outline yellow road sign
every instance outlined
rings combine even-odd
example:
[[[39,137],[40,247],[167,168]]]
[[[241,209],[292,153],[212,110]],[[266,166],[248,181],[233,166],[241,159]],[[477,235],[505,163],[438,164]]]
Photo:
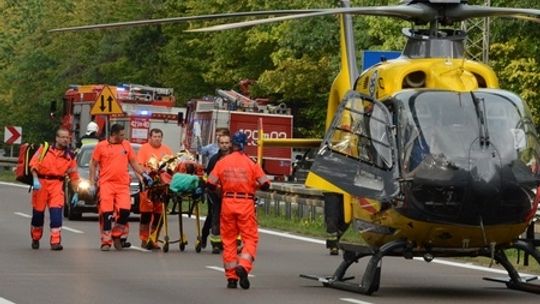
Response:
[[[91,115],[103,115],[118,114],[122,114],[123,111],[115,96],[109,86],[105,86],[96,100],[91,110]]]

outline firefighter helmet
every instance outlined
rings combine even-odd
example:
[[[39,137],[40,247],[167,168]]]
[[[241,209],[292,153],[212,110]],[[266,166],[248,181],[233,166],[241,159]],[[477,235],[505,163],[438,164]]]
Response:
[[[92,121],[88,123],[86,131],[86,135],[89,135],[95,132],[97,133],[99,129],[99,126],[94,122]]]

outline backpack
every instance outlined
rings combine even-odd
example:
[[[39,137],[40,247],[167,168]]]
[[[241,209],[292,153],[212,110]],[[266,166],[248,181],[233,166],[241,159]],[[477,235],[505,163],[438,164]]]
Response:
[[[16,180],[22,183],[29,185],[33,185],[33,177],[30,166],[30,162],[33,156],[41,145],[32,143],[25,143],[20,146],[18,159],[17,164],[15,170]],[[42,161],[49,149],[49,143],[45,142],[42,144],[43,148],[39,156],[39,161]]]

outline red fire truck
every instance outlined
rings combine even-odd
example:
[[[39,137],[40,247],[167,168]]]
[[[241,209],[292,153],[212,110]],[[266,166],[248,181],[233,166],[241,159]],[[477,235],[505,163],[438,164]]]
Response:
[[[259,136],[258,125],[260,118],[262,120],[265,138],[291,138],[293,130],[293,118],[289,110],[282,104],[276,106],[268,105],[266,100],[253,100],[234,91],[216,90],[218,96],[189,101],[187,106],[186,127],[186,133],[184,137],[184,146],[195,153],[198,146],[203,146],[215,142],[215,129],[220,128],[228,128],[231,132],[242,131],[248,136],[248,144],[245,151],[255,160],[257,156],[257,149],[256,142]],[[276,147],[264,147],[262,165],[265,172],[276,177],[284,177],[291,175],[292,153],[292,148]]]
[[[186,112],[186,108],[175,107],[176,100],[173,94],[173,89],[152,87],[134,84],[109,85],[99,84],[92,84],[88,85],[72,85],[65,93],[63,100],[63,111],[62,126],[72,131],[75,144],[85,133],[87,124],[93,120],[99,125],[99,135],[105,138],[107,130],[107,124],[117,123],[124,124],[127,137],[131,142],[142,143],[147,141],[148,131],[153,128],[158,128],[164,131],[163,142],[171,147],[175,151],[179,151],[182,147],[183,128],[181,123]],[[91,110],[104,88],[108,88],[114,98],[121,108],[121,114],[92,115]]]

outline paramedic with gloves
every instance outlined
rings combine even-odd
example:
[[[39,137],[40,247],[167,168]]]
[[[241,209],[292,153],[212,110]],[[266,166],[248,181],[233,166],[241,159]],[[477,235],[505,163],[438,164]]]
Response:
[[[47,149],[43,145],[39,148],[30,161],[30,165],[33,178],[32,206],[31,235],[32,241],[31,245],[32,249],[39,249],[39,241],[43,235],[44,217],[45,209],[48,205],[50,217],[50,243],[51,249],[56,251],[64,249],[61,243],[61,232],[63,215],[64,197],[65,194],[63,188],[65,176],[69,175],[71,182],[75,184],[80,180],[76,167],[75,159],[74,155],[69,148],[70,139],[69,130],[60,127],[56,132],[55,143]]]

